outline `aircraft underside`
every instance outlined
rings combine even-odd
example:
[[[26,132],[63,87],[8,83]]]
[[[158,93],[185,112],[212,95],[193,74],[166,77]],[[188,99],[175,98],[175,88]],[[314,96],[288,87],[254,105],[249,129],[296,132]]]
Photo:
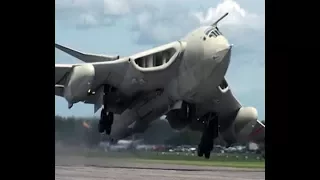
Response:
[[[117,93],[117,89],[106,85],[104,89],[103,107],[101,111],[101,116],[98,129],[100,133],[104,133],[110,136],[110,141],[115,142],[121,138],[125,138],[135,133],[142,133],[147,129],[149,124],[154,120],[165,114],[169,124],[173,129],[180,130],[188,128],[194,131],[199,131],[203,133],[198,146],[198,156],[205,156],[205,158],[209,158],[214,145],[214,141],[221,133],[228,130],[234,120],[229,121],[225,119],[221,124],[219,121],[219,114],[215,112],[206,112],[205,114],[199,115],[195,104],[191,104],[183,101],[180,108],[174,109],[168,111],[169,101],[163,101],[168,97],[160,90],[155,90],[155,92],[143,93],[143,96],[139,97],[139,94],[134,98],[130,100],[123,97]],[[119,113],[119,121],[114,122],[114,115]],[[231,140],[230,143],[235,142],[236,140],[233,136],[225,139],[227,140]],[[128,126],[133,124],[133,126]]]
[[[167,113],[167,119],[170,125],[173,129],[180,130],[185,129],[183,128],[188,128],[194,131],[198,131],[202,132],[202,136],[199,143],[197,150],[198,156],[202,157],[204,155],[206,159],[210,158],[210,154],[213,149],[214,141],[219,135],[219,127],[220,127],[218,119],[218,114],[214,112],[209,112],[202,116],[200,118],[196,116],[196,109],[195,105],[190,104],[183,102],[181,109],[173,110]]]

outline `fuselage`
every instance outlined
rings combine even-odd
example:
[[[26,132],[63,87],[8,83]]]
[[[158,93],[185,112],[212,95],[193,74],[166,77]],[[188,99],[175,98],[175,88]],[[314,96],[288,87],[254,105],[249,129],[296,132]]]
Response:
[[[185,46],[180,61],[177,75],[168,80],[166,85],[162,94],[156,97],[147,103],[142,105],[137,105],[131,109],[128,109],[118,117],[119,121],[114,121],[110,135],[116,139],[119,139],[138,131],[144,131],[149,123],[163,115],[169,111],[172,104],[176,101],[182,100],[190,103],[202,105],[207,103],[207,101],[214,101],[217,96],[217,93],[220,93],[218,88],[217,88],[224,78],[230,62],[231,48],[230,44],[224,36],[214,28],[210,26],[204,26],[193,31],[181,40],[181,44]],[[128,128],[131,124],[132,128]],[[147,112],[144,114],[141,112]]]

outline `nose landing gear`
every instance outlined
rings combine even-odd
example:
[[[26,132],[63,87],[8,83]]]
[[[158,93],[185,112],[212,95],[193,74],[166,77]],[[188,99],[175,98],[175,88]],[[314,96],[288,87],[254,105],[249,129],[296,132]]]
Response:
[[[218,137],[219,128],[218,117],[215,113],[210,113],[201,118],[200,121],[202,120],[205,124],[205,128],[204,128],[200,142],[198,146],[197,153],[199,157],[202,157],[204,155],[206,159],[209,159],[210,157],[211,151],[213,150],[214,140],[217,136]]]

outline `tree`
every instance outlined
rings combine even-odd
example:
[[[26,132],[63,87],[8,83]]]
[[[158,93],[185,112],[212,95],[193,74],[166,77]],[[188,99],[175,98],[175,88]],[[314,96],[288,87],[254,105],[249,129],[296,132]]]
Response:
[[[55,119],[55,137],[56,141],[58,141],[64,144],[71,145],[77,145],[86,144],[91,146],[96,145],[100,142],[100,135],[96,129],[97,124],[97,120],[93,118],[83,118],[69,117],[65,118],[60,116],[56,116]],[[92,126],[90,127],[92,128],[86,128],[83,124],[85,121]]]
[[[166,120],[162,120],[158,119],[151,123],[149,128],[141,135],[141,138],[143,138],[145,143],[148,144],[165,144],[167,140],[168,139],[172,138],[176,133],[170,126]]]
[[[90,147],[97,146],[101,139],[100,133],[98,131],[98,119],[94,118],[87,118],[67,117],[55,116],[55,139],[63,144],[72,145],[79,145],[84,144]],[[144,139],[145,144],[159,144],[182,145],[195,145],[199,143],[202,133],[190,130],[176,131],[172,129],[166,120],[161,120],[159,119],[151,123],[149,128],[142,134],[138,135],[138,137]],[[217,138],[216,144],[224,144],[223,140]],[[84,122],[90,125],[90,128],[84,127]]]

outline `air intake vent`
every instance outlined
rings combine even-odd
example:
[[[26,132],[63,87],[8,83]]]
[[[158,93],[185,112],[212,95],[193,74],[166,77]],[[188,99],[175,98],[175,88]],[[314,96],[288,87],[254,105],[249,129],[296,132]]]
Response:
[[[167,49],[167,50],[156,53],[142,57],[135,59],[135,62],[139,67],[144,68],[157,67],[167,63],[175,53],[177,51],[173,48],[169,49]]]
[[[211,38],[212,37],[216,37],[220,35],[222,35],[222,34],[217,27],[215,28],[210,27],[210,28],[205,31],[205,34]]]

